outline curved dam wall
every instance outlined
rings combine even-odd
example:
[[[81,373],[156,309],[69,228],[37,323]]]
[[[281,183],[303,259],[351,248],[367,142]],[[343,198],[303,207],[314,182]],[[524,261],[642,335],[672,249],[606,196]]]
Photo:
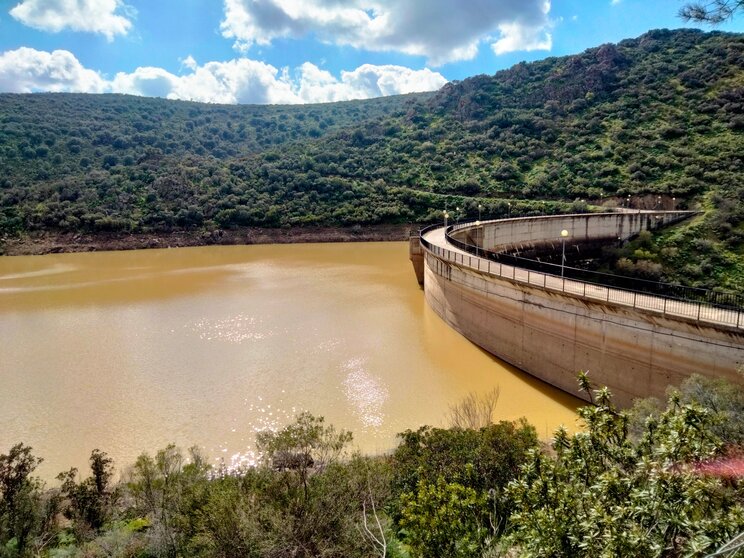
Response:
[[[696,213],[684,211],[667,211],[651,212],[628,211],[622,212],[520,218],[487,222],[479,226],[468,224],[454,226],[451,235],[458,240],[474,243],[485,249],[496,251],[510,250],[548,244],[560,249],[560,232],[565,229],[568,233],[567,242],[572,245],[627,240],[637,235],[642,231],[656,229],[687,218]]]
[[[494,269],[498,264],[460,252],[449,252],[450,247],[432,246],[423,250],[423,270],[425,297],[430,307],[450,325],[469,339],[489,352],[527,372],[567,392],[578,395],[576,378],[578,370],[586,370],[595,386],[609,386],[620,406],[629,406],[636,397],[663,396],[668,385],[677,385],[694,373],[723,378],[740,383],[744,382],[736,369],[744,363],[744,323],[738,326],[737,317],[730,326],[700,319],[700,309],[697,319],[672,315],[665,310],[644,310],[612,301],[611,290],[605,296],[591,297],[585,286],[582,295],[550,288],[551,282],[564,281],[556,277],[510,267],[511,278]],[[565,221],[548,225],[552,235],[556,226],[566,228]],[[484,237],[488,238],[489,224],[484,224]],[[582,283],[571,280],[573,288]]]

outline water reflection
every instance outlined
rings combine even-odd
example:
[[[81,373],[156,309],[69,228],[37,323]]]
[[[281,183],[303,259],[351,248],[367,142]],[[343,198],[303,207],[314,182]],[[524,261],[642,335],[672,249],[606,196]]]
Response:
[[[234,343],[240,343],[251,340],[261,340],[276,334],[276,330],[264,326],[262,319],[252,315],[239,314],[225,318],[213,320],[207,319],[201,319],[187,324],[183,327],[197,334],[200,339],[209,341],[216,340],[222,340]]]
[[[395,443],[395,433],[424,424],[444,425],[448,407],[471,392],[484,393],[498,386],[501,392],[496,419],[528,417],[545,437],[560,423],[573,425],[578,401],[494,359],[454,332],[427,307],[408,260],[406,243],[347,244],[216,247],[0,258],[0,452],[23,440],[45,459],[41,472],[47,479],[72,466],[87,468],[87,457],[95,447],[107,451],[121,467],[132,463],[141,450],[153,452],[172,442],[184,448],[197,444],[216,462],[238,468],[257,459],[253,442],[256,430],[278,429],[303,410],[325,416],[327,422],[354,432],[356,447],[369,452],[387,452]]]
[[[365,427],[381,427],[384,419],[383,407],[389,396],[388,388],[382,383],[380,379],[367,371],[365,367],[365,358],[353,358],[345,362],[342,367],[346,377],[343,381],[344,391],[346,396],[361,424]]]
[[[265,403],[263,396],[257,396],[252,403],[248,398],[244,398],[244,404],[247,408],[248,421],[246,425],[239,424],[237,419],[233,419],[233,425],[230,429],[230,435],[238,435],[242,450],[228,455],[233,444],[226,440],[219,446],[210,448],[210,452],[213,456],[213,465],[216,470],[233,473],[242,471],[257,464],[262,459],[262,454],[252,447],[256,433],[269,430],[275,432],[293,421],[296,416],[305,410],[293,406],[285,405],[284,400],[280,398],[280,405],[274,407],[269,403]],[[284,389],[281,394],[285,394]]]

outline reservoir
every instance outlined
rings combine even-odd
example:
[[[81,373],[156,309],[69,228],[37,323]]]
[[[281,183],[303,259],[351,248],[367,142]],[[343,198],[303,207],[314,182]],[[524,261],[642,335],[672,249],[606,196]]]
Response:
[[[74,465],[88,474],[87,459],[94,447],[109,453],[119,471],[131,464],[142,451],[154,452],[171,442],[183,448],[200,445],[215,465],[240,466],[254,461],[253,442],[256,431],[284,426],[303,409],[325,417],[327,422],[354,432],[354,446],[367,453],[387,452],[396,445],[396,433],[423,425],[448,426],[448,409],[470,393],[482,394],[499,389],[495,420],[527,418],[546,439],[560,423],[573,428],[579,401],[490,356],[446,325],[427,306],[408,259],[408,243],[341,243],[208,247],[10,257],[0,258],[0,454],[21,441],[33,447],[35,455],[46,459],[37,472],[47,480]]]

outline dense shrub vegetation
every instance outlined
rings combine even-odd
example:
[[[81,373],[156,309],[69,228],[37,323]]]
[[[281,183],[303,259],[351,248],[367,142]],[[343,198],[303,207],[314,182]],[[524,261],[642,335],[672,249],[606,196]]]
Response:
[[[720,381],[694,377],[670,394],[666,406],[654,400],[641,401],[630,412],[616,410],[606,389],[593,392],[596,404],[580,409],[583,427],[573,436],[561,427],[550,445],[540,446],[534,428],[523,421],[492,423],[480,428],[421,429],[401,433],[399,446],[390,456],[368,457],[348,452],[352,436],[305,412],[284,429],[258,433],[257,446],[263,456],[257,466],[236,472],[210,467],[196,448],[186,454],[171,445],[152,456],[143,453],[116,483],[111,458],[97,449],[90,455],[91,475],[83,479],[76,469],[59,474],[60,487],[47,489],[32,473],[40,461],[21,443],[0,457],[0,556],[97,557],[373,557],[470,558],[504,556],[565,557],[696,557],[710,553],[744,529],[744,473],[738,453],[744,430],[744,401],[738,387]],[[589,389],[584,375],[580,383]]]
[[[609,264],[624,273],[653,271],[657,278],[741,289],[744,275],[744,161],[744,36],[732,34],[661,30],[571,56],[518,65],[491,76],[480,76],[448,84],[437,93],[303,107],[257,106],[232,107],[107,95],[0,95],[0,234],[22,234],[35,231],[100,231],[149,232],[255,226],[354,225],[429,221],[440,217],[444,206],[463,208],[458,217],[475,216],[480,202],[486,216],[506,215],[510,199],[513,214],[567,211],[574,200],[652,208],[702,207],[706,214]]]

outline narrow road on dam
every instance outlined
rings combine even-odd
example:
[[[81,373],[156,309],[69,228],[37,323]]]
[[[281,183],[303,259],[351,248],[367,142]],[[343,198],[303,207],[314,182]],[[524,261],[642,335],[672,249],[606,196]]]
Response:
[[[529,285],[546,290],[564,293],[588,300],[619,305],[672,318],[679,318],[716,326],[730,327],[740,330],[744,330],[744,317],[740,310],[721,308],[713,305],[648,294],[643,292],[610,287],[598,284],[566,278],[500,263],[465,251],[452,244],[446,236],[444,226],[425,232],[422,236],[422,243],[433,255],[450,264],[461,266],[495,277]]]

